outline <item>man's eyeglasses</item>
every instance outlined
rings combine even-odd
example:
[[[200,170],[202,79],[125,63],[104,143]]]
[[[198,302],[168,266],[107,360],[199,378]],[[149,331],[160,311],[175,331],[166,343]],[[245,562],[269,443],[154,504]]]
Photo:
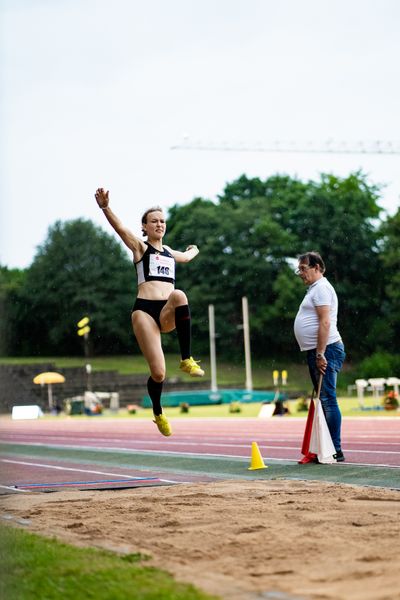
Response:
[[[299,275],[302,273],[306,272],[311,269],[316,267],[314,267],[307,265],[301,265],[295,270],[295,274],[298,275]]]

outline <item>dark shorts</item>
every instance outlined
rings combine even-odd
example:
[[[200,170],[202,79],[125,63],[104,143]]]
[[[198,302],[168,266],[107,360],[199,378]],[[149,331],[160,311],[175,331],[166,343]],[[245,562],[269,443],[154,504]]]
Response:
[[[155,321],[160,329],[161,331],[160,316],[161,311],[166,304],[168,300],[152,300],[137,298],[133,308],[132,313],[138,310],[142,311],[150,315]]]

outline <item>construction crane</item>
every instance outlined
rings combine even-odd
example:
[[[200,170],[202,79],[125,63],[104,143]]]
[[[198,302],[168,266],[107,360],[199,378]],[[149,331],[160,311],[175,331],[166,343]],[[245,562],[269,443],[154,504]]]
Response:
[[[360,141],[351,143],[342,141],[336,141],[332,139],[322,143],[306,142],[301,143],[292,141],[272,141],[267,143],[257,142],[253,144],[242,142],[231,143],[227,142],[206,142],[195,140],[190,140],[189,136],[184,136],[182,142],[171,147],[171,150],[223,151],[226,152],[259,152],[274,153],[278,152],[283,153],[324,153],[347,154],[380,154],[389,155],[400,154],[400,143],[389,141],[374,141],[368,142]]]

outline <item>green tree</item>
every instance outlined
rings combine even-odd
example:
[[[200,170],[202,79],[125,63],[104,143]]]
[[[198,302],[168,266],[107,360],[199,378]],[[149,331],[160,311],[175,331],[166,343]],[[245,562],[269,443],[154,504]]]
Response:
[[[253,352],[260,355],[272,350],[282,330],[282,323],[276,324],[276,314],[269,309],[274,304],[277,292],[273,284],[280,272],[291,272],[286,259],[292,237],[272,217],[268,201],[265,197],[247,198],[237,203],[238,195],[231,184],[230,189],[233,197],[226,201],[222,196],[219,203],[213,203],[208,200],[196,199],[188,205],[171,207],[168,219],[168,242],[172,247],[183,248],[192,243],[199,244],[200,254],[192,263],[178,268],[177,285],[188,292],[193,314],[193,331],[196,348],[204,352],[208,350],[208,304],[213,303],[215,307],[218,335],[218,351],[224,354],[243,355],[242,310],[242,297],[247,295],[250,308]],[[289,320],[285,312],[281,319],[288,327]],[[295,286],[297,281],[292,277]],[[240,184],[244,184],[243,177]]]
[[[382,225],[380,231],[382,238],[382,246],[380,255],[382,267],[381,271],[384,279],[385,298],[383,303],[382,310],[384,318],[379,320],[380,338],[380,345],[383,350],[395,352],[399,353],[400,325],[400,208],[395,215],[388,218]]]
[[[208,346],[207,304],[214,302],[219,336],[218,347],[222,354],[242,353],[241,330],[241,297],[246,294],[250,305],[252,346],[253,352],[259,355],[295,352],[296,348],[293,336],[293,321],[304,292],[301,282],[294,276],[293,267],[299,254],[308,250],[319,250],[327,264],[327,275],[337,289],[340,299],[340,326],[348,349],[355,357],[372,350],[376,340],[374,329],[382,298],[382,282],[377,265],[379,258],[379,236],[376,225],[381,210],[378,205],[379,187],[368,184],[363,173],[354,173],[345,178],[322,174],[319,181],[303,182],[285,175],[277,175],[263,181],[258,178],[250,179],[244,175],[228,184],[216,203],[198,198],[188,205],[172,207],[168,218],[169,234],[168,243],[173,247],[183,247],[192,242],[200,246],[199,257],[178,274],[178,286],[186,288],[193,308],[195,339],[204,352]]]
[[[376,343],[376,318],[380,311],[383,291],[383,280],[379,265],[379,233],[377,225],[381,210],[378,204],[379,196],[379,186],[368,184],[363,173],[356,172],[343,179],[329,174],[322,174],[319,182],[309,182],[302,201],[290,211],[289,226],[293,228],[299,241],[298,252],[316,250],[320,252],[327,266],[327,277],[335,287],[339,297],[340,308],[339,317],[339,326],[348,350],[353,357],[360,357],[373,350]]]
[[[94,353],[111,353],[130,351],[132,344],[130,313],[134,296],[134,274],[132,265],[119,242],[88,220],[79,219],[62,223],[58,221],[49,229],[46,241],[40,246],[32,264],[28,270],[20,296],[20,305],[17,344],[13,351],[18,354],[82,354],[82,339],[77,336],[77,322],[84,316],[89,316],[91,328],[90,338]]]
[[[26,274],[25,270],[13,269],[9,269],[0,265],[0,356],[5,356],[12,353],[15,342],[15,335],[18,311],[19,311],[20,291],[23,285]]]

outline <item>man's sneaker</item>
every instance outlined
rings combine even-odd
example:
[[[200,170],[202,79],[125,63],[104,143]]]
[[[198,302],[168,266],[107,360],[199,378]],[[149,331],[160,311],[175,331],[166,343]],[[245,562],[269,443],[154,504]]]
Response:
[[[204,370],[201,369],[198,364],[201,361],[196,361],[191,357],[181,361],[180,366],[180,370],[181,370],[187,373],[192,377],[202,377],[204,374]]]
[[[338,450],[333,456],[333,457],[336,461],[337,462],[343,462],[345,461],[345,457],[342,451],[343,450]]]
[[[157,426],[161,434],[165,436],[169,436],[172,435],[172,429],[168,421],[168,420],[164,414],[160,414],[162,415],[154,415],[154,421],[153,421]]]

